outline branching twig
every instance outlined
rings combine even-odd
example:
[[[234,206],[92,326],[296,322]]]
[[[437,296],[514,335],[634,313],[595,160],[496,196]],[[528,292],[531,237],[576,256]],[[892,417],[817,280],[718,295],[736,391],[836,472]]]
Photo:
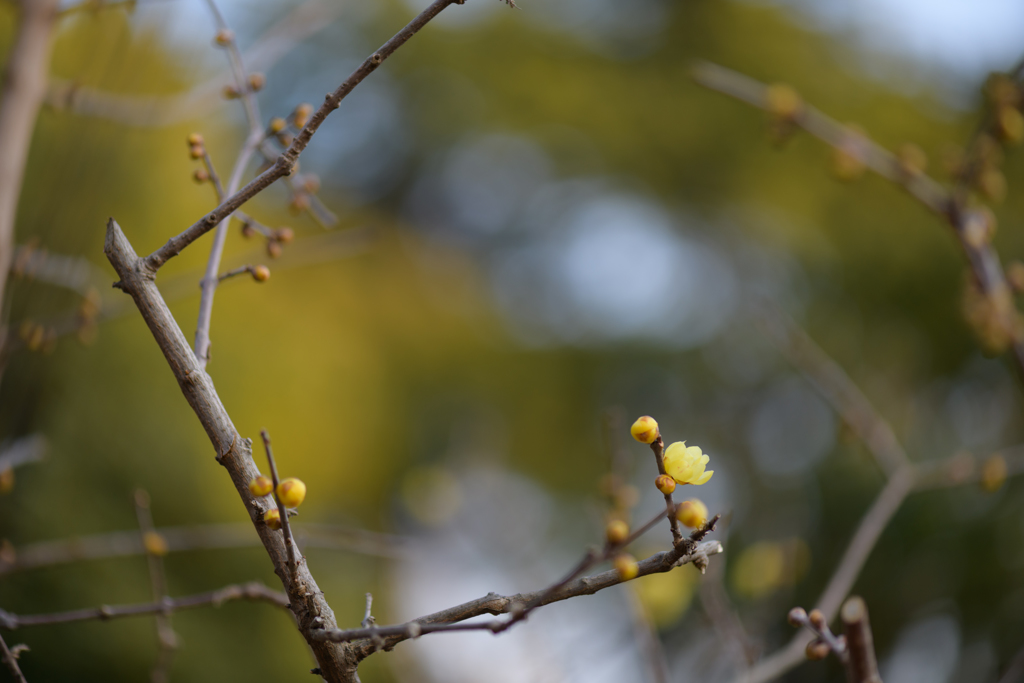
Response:
[[[207,606],[218,607],[224,603],[237,600],[263,601],[285,608],[289,608],[289,599],[285,594],[270,589],[258,582],[251,582],[246,584],[230,585],[214,591],[176,598],[168,598],[158,602],[116,606],[106,606],[46,614],[26,615],[18,615],[0,610],[0,628],[11,630],[23,627],[39,626],[95,620],[103,621],[116,618],[148,616]]]
[[[273,165],[240,190],[229,197],[216,208],[179,235],[171,239],[162,247],[144,259],[147,271],[154,272],[194,241],[212,229],[247,201],[261,192],[278,179],[292,172],[296,161],[327,116],[340,106],[340,102],[360,83],[391,55],[445,8],[452,4],[458,4],[458,0],[435,0],[432,4],[367,59],[332,93],[328,95],[324,103],[312,116],[307,124],[288,148]]]
[[[871,630],[866,605],[860,597],[854,596],[847,600],[842,607],[841,613],[848,651],[846,663],[850,683],[883,683],[878,671]]]
[[[1020,315],[1016,308],[997,253],[991,244],[984,225],[979,231],[974,224],[979,218],[976,211],[968,210],[961,192],[952,192],[919,170],[909,174],[896,156],[865,136],[856,134],[859,161],[879,175],[905,188],[908,193],[929,209],[943,218],[951,227],[967,259],[977,285],[987,298],[991,306],[992,315],[1009,347],[1019,376],[1024,380],[1024,337],[1021,333]],[[700,63],[694,70],[694,77],[699,84],[763,109],[769,108],[768,86],[737,72],[709,63]],[[802,102],[787,120],[838,150],[848,150],[852,134],[849,128]]]
[[[607,559],[651,529],[668,513],[664,510],[617,545],[608,543],[602,552],[592,548],[565,577],[543,590],[503,597],[493,593],[478,599],[400,625],[343,630],[324,630],[315,637],[336,642],[370,641],[361,645],[357,643],[360,658],[364,658],[379,648],[372,641],[377,637],[384,637],[384,649],[390,650],[398,643],[427,633],[480,630],[498,633],[525,619],[532,610],[551,603],[583,595],[589,595],[623,582],[622,576],[615,569],[591,576],[582,576],[588,569]],[[638,576],[669,571],[675,567],[692,562],[703,571],[709,556],[722,552],[722,545],[716,541],[701,542],[713,529],[719,518],[717,514],[701,528],[694,531],[687,542],[676,545],[672,550],[658,553],[638,563]],[[510,614],[507,620],[497,619],[469,624],[459,623],[468,619],[486,614],[494,615]]]

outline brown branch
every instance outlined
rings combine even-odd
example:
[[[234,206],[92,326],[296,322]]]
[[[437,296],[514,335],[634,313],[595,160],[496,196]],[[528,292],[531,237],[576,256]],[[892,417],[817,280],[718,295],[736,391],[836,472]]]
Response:
[[[486,630],[499,633],[524,620],[532,610],[551,603],[583,595],[589,595],[624,581],[616,569],[592,576],[581,576],[590,568],[614,555],[655,526],[668,512],[662,511],[619,543],[607,543],[602,553],[592,548],[566,576],[545,589],[511,596],[488,595],[406,623],[392,626],[342,630],[324,630],[316,637],[336,642],[369,641],[357,644],[360,660],[381,648],[377,638],[384,638],[383,649],[390,650],[398,643],[427,633],[475,630]],[[720,542],[701,542],[714,528],[719,518],[717,514],[701,528],[694,530],[687,541],[674,546],[672,550],[658,553],[638,563],[638,576],[668,571],[677,566],[692,562],[703,572],[709,556],[723,552]],[[464,620],[487,614],[494,615],[511,614],[509,619],[463,624]]]
[[[186,399],[204,427],[217,455],[217,461],[226,468],[286,591],[300,631],[310,645],[325,679],[330,682],[358,680],[355,671],[358,662],[350,648],[313,639],[314,632],[337,627],[334,614],[306,566],[300,563],[292,580],[283,538],[267,526],[263,519],[268,508],[265,500],[254,498],[248,489],[249,482],[260,474],[252,458],[251,441],[242,437],[237,431],[222,404],[211,379],[202,369],[155,285],[154,272],[147,261],[138,257],[116,222],[111,219],[107,230],[105,253],[120,278],[117,286],[131,296],[164,355]]]
[[[772,303],[765,302],[757,310],[762,328],[786,357],[832,406],[858,437],[863,441],[888,477],[899,469],[911,463],[891,427],[838,364],[831,358],[788,316]]]
[[[28,683],[18,664],[17,658],[14,654],[8,647],[1,635],[0,637],[0,658],[11,672],[15,679],[16,683]]]
[[[0,575],[89,560],[138,556],[146,553],[146,548],[137,531],[120,531],[60,540],[38,542],[15,548],[12,559],[0,556]],[[408,561],[416,557],[412,539],[399,536],[329,525],[304,524],[293,534],[301,550],[309,548],[354,552],[386,559]],[[250,547],[261,545],[260,537],[252,535],[252,525],[247,523],[229,523],[194,526],[160,527],[154,529],[166,543],[167,553]]]
[[[676,516],[676,506],[674,502],[672,493],[665,493],[664,498],[666,505],[667,516],[669,520],[674,545],[679,545],[683,539]],[[656,440],[651,443],[651,448],[654,454],[659,475],[667,475],[664,464],[664,442],[660,433]]]
[[[0,302],[4,301],[4,292],[13,257],[15,219],[24,176],[25,167],[38,113],[44,99],[51,54],[51,43],[58,4],[58,0],[23,0],[19,4],[20,13],[14,45],[7,59],[4,82],[0,94],[0,149],[4,150],[0,158]]]
[[[895,155],[864,136],[857,134],[857,149],[861,161],[877,174],[905,188],[909,194],[949,224],[967,260],[975,281],[987,299],[994,319],[1006,341],[1019,376],[1024,380],[1024,335],[1017,310],[998,255],[987,237],[976,238],[977,212],[966,207],[964,193],[949,190],[922,172],[908,173]],[[694,69],[693,74],[697,83],[762,109],[769,108],[768,86],[737,72],[709,63],[700,63]],[[801,104],[798,110],[789,117],[788,121],[835,148],[844,151],[850,147],[851,133],[849,129],[810,105]]]
[[[208,214],[145,259],[147,270],[154,272],[194,241],[212,229],[247,201],[261,192],[278,179],[293,172],[294,166],[300,154],[308,145],[312,137],[329,114],[339,107],[342,100],[363,80],[374,71],[392,54],[445,8],[452,4],[462,4],[457,0],[435,0],[432,4],[367,59],[332,93],[327,96],[323,105],[313,114],[308,123],[274,164]]]
[[[848,654],[846,664],[849,683],[883,683],[878,671],[867,608],[864,602],[859,596],[850,597],[843,605],[841,611]]]
[[[285,608],[289,608],[289,598],[283,593],[270,589],[258,582],[251,582],[246,584],[226,586],[220,589],[194,595],[175,598],[166,598],[158,602],[113,606],[103,605],[99,607],[44,614],[28,615],[18,615],[0,610],[0,628],[11,630],[23,627],[40,626],[95,620],[103,621],[118,618],[148,616],[207,606],[218,607],[224,603],[237,600],[263,601]]]
[[[154,602],[164,602],[167,598],[167,584],[162,557],[166,550],[165,541],[155,532],[150,505],[150,497],[146,491],[140,489],[135,492],[134,498],[137,518],[140,530],[140,537],[146,550],[147,561]],[[169,613],[161,612],[156,615],[156,631],[159,653],[151,677],[152,683],[165,683],[168,679],[168,673],[177,645],[177,636],[172,627]]]

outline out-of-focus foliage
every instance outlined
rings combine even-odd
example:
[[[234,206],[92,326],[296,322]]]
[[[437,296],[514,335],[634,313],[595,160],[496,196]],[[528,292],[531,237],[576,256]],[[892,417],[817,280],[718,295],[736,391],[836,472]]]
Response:
[[[298,235],[278,266],[232,225],[227,262],[268,262],[273,277],[262,285],[240,277],[217,290],[210,372],[237,427],[248,437],[270,429],[283,476],[298,476],[310,487],[297,524],[323,521],[442,539],[448,525],[479,541],[491,516],[509,529],[476,557],[487,590],[533,590],[551,581],[602,535],[599,481],[610,466],[599,425],[606,409],[657,417],[667,441],[684,440],[710,454],[717,476],[700,490],[711,511],[725,513],[721,579],[765,652],[787,640],[786,609],[814,601],[883,479],[864,448],[760,334],[744,307],[762,296],[777,300],[846,369],[893,424],[915,461],[990,450],[1021,440],[1021,394],[1003,361],[983,358],[960,314],[965,267],[944,225],[895,187],[873,177],[842,185],[828,174],[830,151],[803,135],[773,146],[763,113],[694,86],[687,71],[696,58],[716,61],[769,82],[786,81],[822,110],[857,123],[889,148],[911,140],[926,151],[939,178],[950,145],[967,140],[977,118],[919,89],[911,96],[858,71],[848,45],[801,25],[780,9],[734,2],[640,2],[627,11],[602,2],[524,1],[522,12],[488,0],[450,8],[361,85],[321,130],[301,164],[322,178],[321,199],[342,217],[337,232],[369,230],[369,248],[303,266],[301,244],[323,232],[310,219],[288,214],[286,191],[275,186],[245,209],[270,226],[291,225]],[[40,431],[51,441],[48,460],[19,469],[14,490],[0,498],[0,535],[17,547],[34,541],[134,528],[133,489],[149,490],[158,526],[244,520],[236,495],[140,317],[132,310],[102,325],[92,346],[63,337],[49,355],[19,351],[9,359],[0,392],[0,433],[6,438]],[[990,681],[1021,645],[1024,566],[1021,483],[1012,479],[993,493],[969,486],[913,496],[884,535],[855,587],[869,604],[880,656],[897,672],[940,642],[950,663],[931,680]],[[213,191],[192,181],[185,135],[201,129],[221,174],[227,174],[245,130],[238,103],[225,103],[213,117],[163,128],[135,128],[46,109],[36,131],[18,221],[18,242],[85,258],[113,280],[102,254],[104,225],[114,215],[140,253],[150,252],[213,206]],[[151,95],[183,91],[224,68],[206,16],[181,0],[77,15],[60,24],[53,74],[116,94]],[[173,616],[183,644],[172,671],[174,680],[307,680],[309,659],[288,618],[266,605],[233,604]],[[413,14],[406,4],[353,0],[343,16],[274,65],[260,99],[265,117],[287,115],[300,101],[316,102]],[[143,619],[26,629],[13,635],[33,648],[22,661],[30,680],[139,680],[157,652],[153,627]],[[86,562],[0,578],[0,607],[19,614],[149,600],[145,558]],[[370,590],[380,624],[407,617],[387,560],[311,549],[308,562],[344,626],[356,626]],[[701,578],[676,576],[659,604],[654,577],[636,588],[661,632],[670,662],[705,667],[695,680],[726,680],[698,599]],[[276,581],[260,548],[172,554],[166,558],[172,595],[183,595],[251,579]],[[1006,260],[1024,254],[1022,154],[1009,151],[996,245]],[[80,305],[76,294],[21,279],[12,286],[10,321],[48,320]],[[642,520],[660,505],[649,450],[629,439],[627,420],[617,434],[641,495],[633,516]],[[244,48],[288,8],[251,1],[225,8]],[[432,680],[438,669],[413,656],[368,659],[362,680]],[[211,239],[207,236],[161,271],[158,284],[199,279]],[[544,504],[474,494],[474,487],[508,488],[508,477],[524,477],[549,496]],[[171,308],[188,337],[194,333],[199,288],[177,288]],[[454,601],[478,598],[477,585],[454,564],[439,573]],[[841,680],[837,666],[809,665],[792,674],[793,681]],[[583,598],[622,612],[627,644],[630,618],[622,594]],[[0,44],[11,45],[13,7],[3,7]],[[521,630],[551,620],[541,610]],[[103,288],[104,303],[124,296]],[[424,610],[449,606],[426,598]]]

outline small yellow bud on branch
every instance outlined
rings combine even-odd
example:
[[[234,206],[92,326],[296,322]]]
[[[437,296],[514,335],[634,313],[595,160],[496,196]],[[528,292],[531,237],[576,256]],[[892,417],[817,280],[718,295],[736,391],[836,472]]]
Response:
[[[248,488],[254,496],[261,497],[268,495],[273,491],[273,484],[271,479],[264,475],[260,475],[252,480],[249,484]]]
[[[609,544],[616,545],[620,544],[629,536],[629,526],[624,520],[616,519],[609,522],[606,527],[606,537]]]
[[[632,436],[638,441],[642,443],[649,444],[653,443],[659,436],[659,430],[657,422],[651,416],[644,416],[637,419],[631,427],[630,431]]]
[[[619,578],[623,581],[627,581],[637,577],[639,571],[639,567],[637,561],[632,555],[626,554],[620,554],[613,559],[613,566],[618,574]]]
[[[303,502],[306,495],[306,485],[300,480],[296,478],[286,478],[279,483],[276,490],[277,496],[286,507],[295,508],[299,506]]]

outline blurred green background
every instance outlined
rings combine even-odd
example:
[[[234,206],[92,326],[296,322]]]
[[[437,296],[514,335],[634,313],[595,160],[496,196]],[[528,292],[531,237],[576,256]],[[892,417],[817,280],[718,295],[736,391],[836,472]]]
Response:
[[[688,70],[702,58],[769,82],[786,81],[827,114],[862,125],[887,148],[913,141],[928,153],[935,177],[950,179],[943,162],[977,125],[984,70],[947,71],[877,47],[783,6],[734,2],[528,2],[515,11],[496,1],[474,0],[445,12],[346,99],[302,157],[302,172],[320,176],[320,200],[340,218],[332,232],[288,210],[289,193],[276,185],[245,208],[263,223],[297,233],[278,262],[231,225],[226,264],[267,262],[273,274],[265,285],[240,277],[217,290],[209,371],[241,434],[270,430],[282,475],[305,479],[310,491],[296,524],[331,524],[408,535],[419,550],[402,562],[352,552],[309,549],[309,565],[345,628],[361,621],[365,591],[373,591],[378,622],[389,623],[495,591],[533,590],[550,582],[601,536],[609,458],[601,424],[609,414],[638,490],[637,520],[658,510],[650,454],[627,436],[632,418],[655,415],[667,440],[702,446],[717,475],[697,494],[726,520],[719,535],[727,549],[704,579],[689,568],[639,582],[636,604],[625,589],[549,608],[506,637],[434,636],[367,660],[363,681],[649,679],[631,609],[652,618],[675,681],[731,681],[739,655],[717,636],[696,595],[703,581],[722,581],[757,653],[769,654],[792,637],[785,611],[813,603],[884,478],[868,453],[760,332],[744,307],[762,297],[778,302],[841,364],[888,419],[916,461],[990,451],[1022,441],[1020,389],[1007,362],[983,356],[961,314],[965,267],[947,227],[896,187],[872,175],[847,185],[829,176],[830,149],[799,133],[781,147],[772,143],[765,114],[693,84]],[[148,490],[157,526],[246,521],[237,497],[142,320],[128,307],[102,324],[89,345],[65,335],[43,353],[20,350],[10,358],[0,391],[0,435],[44,434],[49,442],[47,461],[18,468],[13,490],[0,497],[0,534],[16,551],[34,542],[136,528],[132,491]],[[886,683],[995,681],[1024,642],[1024,507],[1019,480],[990,493],[972,485],[913,495],[883,535],[855,588],[868,601]],[[166,126],[133,125],[75,113],[73,106],[45,106],[36,130],[17,222],[17,241],[90,262],[105,311],[125,304],[101,251],[106,220],[113,215],[140,253],[148,253],[214,206],[212,190],[194,183],[185,136],[199,130],[224,176],[245,136],[241,106],[225,100]],[[166,114],[167,97],[224,75],[224,54],[210,45],[215,27],[200,2],[142,0],[131,15],[117,7],[61,20],[52,74],[78,87],[139,98]],[[181,643],[172,680],[309,680],[310,657],[285,614],[264,604],[233,603],[174,615]],[[419,9],[400,1],[351,2],[269,68],[260,101],[265,120],[321,98]],[[22,660],[28,680],[143,680],[158,651],[151,618],[19,630],[6,639],[32,647]],[[0,575],[0,608],[25,614],[150,600],[145,558],[131,556]],[[261,548],[172,553],[165,558],[172,596],[255,579],[277,583]],[[208,235],[163,269],[158,279],[187,338],[193,336]],[[8,305],[10,323],[59,321],[80,305],[80,295],[36,280],[15,279]],[[1010,150],[995,244],[1006,262],[1024,254],[1021,154]],[[223,8],[244,50],[295,7],[250,0]],[[802,664],[785,681],[843,681],[837,662]],[[537,632],[559,644],[538,674]],[[0,9],[3,52],[12,41],[14,7]],[[660,528],[637,553],[667,547]],[[481,670],[475,647],[502,665]]]

